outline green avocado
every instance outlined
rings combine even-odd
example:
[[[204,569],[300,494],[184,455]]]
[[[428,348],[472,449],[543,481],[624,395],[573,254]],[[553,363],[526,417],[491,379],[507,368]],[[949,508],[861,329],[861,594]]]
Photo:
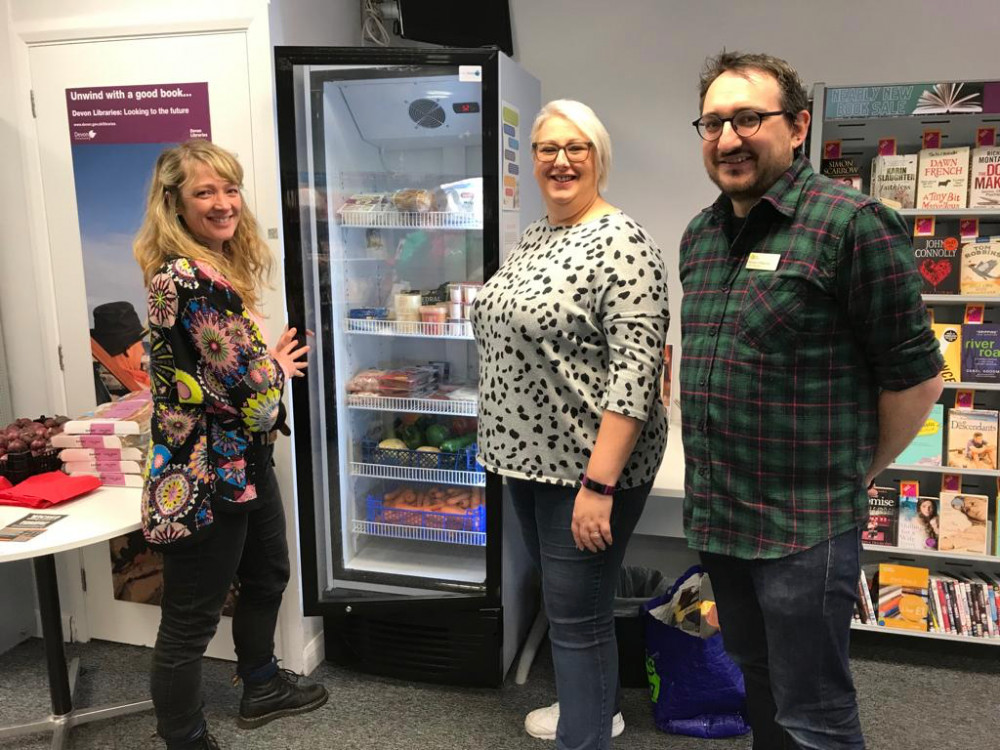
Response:
[[[425,431],[426,444],[435,447],[440,447],[443,442],[449,438],[451,434],[449,429],[446,425],[440,424],[432,424]]]

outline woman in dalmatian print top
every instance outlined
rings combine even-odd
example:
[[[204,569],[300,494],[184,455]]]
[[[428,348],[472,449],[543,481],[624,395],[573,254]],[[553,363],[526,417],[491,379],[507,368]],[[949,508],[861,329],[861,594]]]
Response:
[[[617,660],[612,605],[625,548],[645,504],[665,449],[667,424],[659,393],[662,357],[668,323],[666,272],[659,248],[637,223],[600,197],[608,178],[612,150],[607,132],[589,106],[560,99],[544,106],[531,129],[534,175],[544,198],[547,216],[529,226],[508,259],[477,296],[472,319],[480,355],[479,461],[489,470],[506,477],[528,549],[541,570],[545,610],[549,621],[559,703],[529,713],[524,726],[531,735],[556,739],[558,748],[606,748],[623,727],[617,696]]]
[[[245,684],[237,724],[248,729],[280,717],[316,709],[328,699],[324,687],[294,682],[276,664],[273,641],[278,612],[290,572],[283,507],[271,460],[274,429],[282,424],[281,395],[286,379],[304,374],[308,347],[296,344],[295,329],[286,330],[272,350],[265,345],[259,316],[260,290],[273,261],[241,196],[242,168],[232,154],[204,140],[193,140],[162,152],[155,165],[144,221],[133,247],[148,290],[152,389],[154,408],[142,508],[145,539],[164,552],[161,619],[152,661],[151,689],[158,731],[169,749],[220,748],[206,728],[201,689],[201,658],[216,629],[228,592],[238,574],[239,587],[232,627],[239,676]]]

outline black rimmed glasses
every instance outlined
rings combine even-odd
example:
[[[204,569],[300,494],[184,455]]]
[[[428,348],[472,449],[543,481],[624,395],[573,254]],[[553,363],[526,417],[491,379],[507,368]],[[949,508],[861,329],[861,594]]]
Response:
[[[560,146],[554,143],[545,142],[531,144],[536,158],[541,162],[554,162],[557,158],[560,151],[564,151],[568,161],[574,163],[586,161],[590,154],[593,142],[573,142]]]
[[[759,130],[765,118],[773,116],[793,114],[783,110],[760,112],[750,109],[737,111],[732,117],[723,118],[713,114],[705,115],[693,121],[692,125],[696,128],[700,137],[707,141],[717,141],[721,136],[726,122],[730,123],[736,135],[745,138],[755,135]]]

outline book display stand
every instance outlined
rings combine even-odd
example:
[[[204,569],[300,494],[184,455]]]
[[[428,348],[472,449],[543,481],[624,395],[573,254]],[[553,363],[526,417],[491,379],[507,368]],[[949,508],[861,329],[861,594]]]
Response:
[[[865,541],[856,628],[884,633],[1000,646],[1000,518],[997,414],[1000,410],[1000,355],[1000,318],[1000,81],[950,81],[842,86],[814,85],[808,154],[816,170],[851,185],[897,211],[911,230],[915,264],[924,283],[924,296],[946,360],[944,393],[917,439],[876,481],[881,491],[871,543]],[[914,604],[922,595],[926,608]],[[916,575],[898,566],[923,572]]]

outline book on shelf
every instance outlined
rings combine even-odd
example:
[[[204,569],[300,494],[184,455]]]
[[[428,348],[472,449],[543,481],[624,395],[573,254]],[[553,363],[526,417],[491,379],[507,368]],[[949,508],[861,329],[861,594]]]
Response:
[[[859,167],[857,163],[853,158],[847,157],[830,159],[822,159],[820,171],[822,175],[826,176],[833,180],[850,186],[857,190],[862,190],[862,180]]]
[[[971,158],[969,207],[1000,209],[1000,146],[985,146],[973,149]]]
[[[869,518],[867,524],[861,533],[862,541],[868,544],[884,546],[896,546],[898,538],[899,502],[899,490],[893,487],[876,487],[877,493],[875,497],[869,496]]]
[[[886,627],[922,631],[928,631],[929,594],[929,572],[927,568],[886,563],[880,563],[878,573],[878,625]]]
[[[948,233],[929,237],[915,237],[912,242],[914,259],[922,280],[922,293],[927,294],[958,294],[961,268],[961,244],[957,233]]]
[[[948,426],[946,434],[947,446],[947,466],[961,468],[993,470],[997,469],[997,456],[998,418],[1000,414],[995,410],[950,408],[948,412]]]
[[[1000,296],[1000,236],[990,238],[980,238],[975,241],[964,244],[961,251],[961,263],[960,286],[961,294],[970,295],[991,295]]]
[[[919,154],[919,166],[917,184],[916,209],[961,209],[967,207],[970,163],[970,147],[953,147],[952,148],[922,149]]]
[[[929,496],[907,497],[900,496],[899,503],[898,548],[925,551],[937,550],[939,527],[939,498]]]
[[[911,209],[915,207],[918,157],[915,153],[905,155],[878,155],[873,158],[871,168],[870,195],[879,200],[887,199],[903,209]]]
[[[954,625],[952,612],[949,606],[947,594],[944,588],[943,580],[936,576],[931,576],[929,580],[929,593],[932,604],[932,608],[936,613],[936,618],[939,624],[938,628],[938,632],[955,634],[956,630]]]
[[[872,596],[871,586],[864,568],[861,568],[859,580],[860,580],[859,594],[863,608],[865,613],[864,617],[866,624],[877,624],[877,617]]]
[[[980,579],[990,620],[991,630],[992,637],[1000,637],[1000,602],[997,601],[1000,596],[1000,581],[995,577],[987,573],[980,571],[976,571],[976,576]]]
[[[961,381],[972,383],[1000,383],[1000,326],[985,324],[963,324],[962,329]]]
[[[960,382],[961,366],[961,332],[962,328],[961,324],[938,323],[932,323],[931,327],[938,341],[944,362],[944,367],[941,373],[944,382]]]
[[[896,458],[895,463],[900,464],[919,466],[942,466],[944,410],[944,404],[935,403],[927,417],[923,426],[908,446]]]
[[[940,499],[939,549],[943,552],[955,552],[988,555],[990,504],[988,496],[969,493],[941,492]]]

